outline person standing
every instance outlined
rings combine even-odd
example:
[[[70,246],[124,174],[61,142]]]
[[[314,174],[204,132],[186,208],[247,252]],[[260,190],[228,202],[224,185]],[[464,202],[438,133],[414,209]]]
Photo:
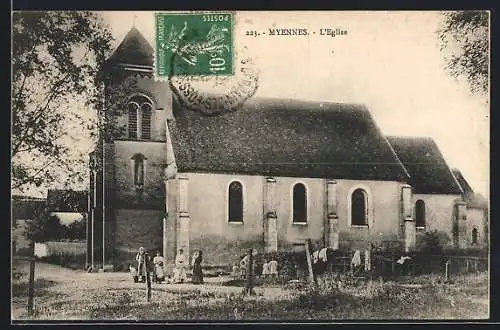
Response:
[[[137,269],[137,273],[139,282],[144,282],[146,278],[146,268],[145,270],[146,256],[145,251],[143,247],[140,247],[136,256],[137,265],[138,265]]]
[[[164,272],[164,267],[165,261],[164,259],[160,254],[159,250],[153,260],[154,268],[155,279],[158,284],[165,280]]]
[[[195,251],[194,255],[193,256],[193,268],[192,283],[196,284],[200,284],[203,283],[203,274],[201,265],[202,259],[203,261],[202,255],[202,251]]]
[[[186,271],[185,269],[187,262],[186,258],[183,252],[183,249],[180,249],[175,259],[174,278],[174,282],[177,283],[182,283],[186,281],[187,279]]]

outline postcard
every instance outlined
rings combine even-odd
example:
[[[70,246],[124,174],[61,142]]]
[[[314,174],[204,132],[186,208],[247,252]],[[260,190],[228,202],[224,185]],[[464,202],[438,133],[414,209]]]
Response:
[[[489,120],[490,12],[479,11],[218,11],[19,11],[12,14],[12,132],[11,311],[12,323],[38,321],[129,322],[316,322],[341,323],[346,321],[487,320],[490,316],[489,277]]]

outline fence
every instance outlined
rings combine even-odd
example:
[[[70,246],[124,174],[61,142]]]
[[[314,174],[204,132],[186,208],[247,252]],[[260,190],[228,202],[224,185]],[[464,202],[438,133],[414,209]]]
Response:
[[[396,254],[372,253],[369,259],[370,265],[366,264],[367,259],[361,257],[361,263],[356,266],[352,264],[352,257],[355,252],[343,252],[333,256],[331,262],[332,265],[328,267],[328,272],[343,273],[349,273],[355,276],[362,276],[392,278],[400,276],[409,275],[415,276],[434,273],[441,274],[455,275],[486,271],[488,270],[488,258],[484,257],[460,255],[430,255],[421,253],[405,254]]]
[[[42,261],[75,269],[84,269],[86,262],[86,244],[81,242],[46,242],[44,243],[35,243],[35,256]]]
[[[441,274],[445,275],[446,271],[449,276],[484,271],[488,271],[488,258],[475,255],[444,254],[442,255],[431,255],[423,253],[400,254],[383,252],[369,252],[368,258],[365,251],[360,251],[360,255],[357,264],[353,264],[353,258],[355,251],[336,251],[330,250],[328,253],[327,263],[319,261],[313,265],[314,272],[319,275],[326,273],[348,274],[355,277],[367,277],[376,278],[381,277],[386,279],[393,278],[400,276],[415,276],[427,274]],[[307,265],[304,251],[298,254],[296,253],[278,256],[279,268],[280,277],[291,279],[304,279],[307,275]],[[256,268],[256,273],[260,275],[260,264]]]

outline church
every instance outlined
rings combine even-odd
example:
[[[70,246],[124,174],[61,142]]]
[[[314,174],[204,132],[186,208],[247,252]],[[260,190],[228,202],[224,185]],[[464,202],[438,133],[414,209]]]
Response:
[[[488,243],[482,222],[488,217],[485,211],[473,227],[467,221],[468,208],[464,189],[444,159],[437,146],[431,138],[387,137],[381,132],[366,106],[355,104],[250,98],[239,110],[211,116],[184,108],[172,93],[167,83],[153,79],[153,48],[136,28],[132,28],[109,59],[104,73],[110,85],[122,83],[126,79],[133,79],[136,87],[124,100],[124,112],[112,121],[122,129],[121,136],[104,141],[103,166],[91,169],[89,197],[88,255],[92,265],[117,270],[132,262],[139,247],[162,252],[170,264],[179,248],[189,255],[196,249],[204,250],[204,264],[227,265],[235,263],[249,247],[262,252],[302,249],[307,238],[317,247],[350,250],[370,248],[371,244],[397,244],[403,252],[416,248],[419,235],[430,230],[444,231],[450,238],[450,245],[462,248]]]

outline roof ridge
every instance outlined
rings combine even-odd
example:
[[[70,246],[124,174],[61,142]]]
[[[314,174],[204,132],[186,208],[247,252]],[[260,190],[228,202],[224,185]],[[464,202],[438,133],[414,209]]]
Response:
[[[354,102],[337,101],[325,100],[312,100],[295,98],[285,97],[267,97],[260,96],[256,97],[253,97],[248,100],[249,103],[263,101],[289,102],[295,102],[304,104],[308,103],[313,104],[338,105],[343,105],[358,106],[363,108],[369,111],[369,110],[364,103]]]
[[[405,172],[409,179],[411,179],[411,176],[409,172],[406,168],[403,163],[399,158],[397,154],[389,140],[386,136],[382,135],[387,144],[388,144],[391,151]]]
[[[386,137],[390,139],[393,138],[401,139],[414,140],[419,140],[417,139],[424,140],[429,140],[435,142],[433,138],[429,136],[411,136],[393,135],[386,135]]]

